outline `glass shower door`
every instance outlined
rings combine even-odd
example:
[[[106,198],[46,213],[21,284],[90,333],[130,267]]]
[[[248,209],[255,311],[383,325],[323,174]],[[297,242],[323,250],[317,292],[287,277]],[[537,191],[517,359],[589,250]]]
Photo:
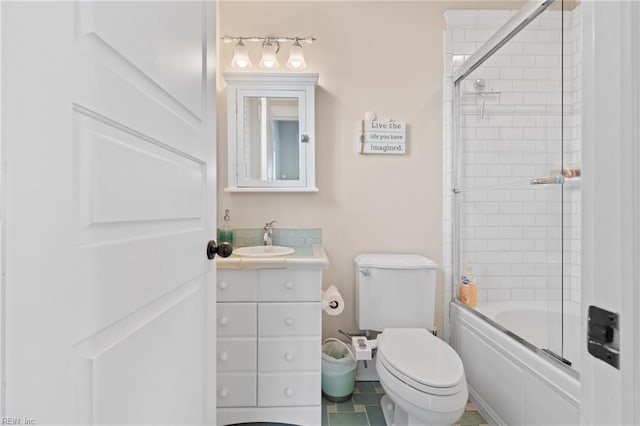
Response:
[[[479,300],[476,309],[501,327],[536,347],[562,360],[568,328],[562,324],[566,308],[564,301],[570,292],[564,287],[567,275],[567,233],[576,232],[562,227],[568,221],[567,208],[575,208],[575,196],[570,207],[565,187],[573,168],[567,165],[564,142],[569,116],[564,108],[568,102],[565,84],[567,63],[563,51],[563,9],[545,11],[497,50],[477,68],[455,84],[454,114],[457,118],[454,173],[457,246],[454,255],[455,276],[459,279],[466,265],[471,265],[478,284]]]

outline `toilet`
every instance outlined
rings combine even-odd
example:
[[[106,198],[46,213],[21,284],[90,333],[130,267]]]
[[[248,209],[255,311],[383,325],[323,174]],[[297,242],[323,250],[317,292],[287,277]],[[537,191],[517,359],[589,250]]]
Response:
[[[356,320],[360,330],[382,331],[377,340],[377,353],[375,359],[375,368],[380,382],[386,394],[380,401],[387,424],[396,426],[411,425],[450,425],[459,419],[464,410],[469,395],[462,362],[459,356],[448,344],[433,334],[434,324],[437,263],[423,256],[407,254],[360,254],[355,257],[356,283]]]

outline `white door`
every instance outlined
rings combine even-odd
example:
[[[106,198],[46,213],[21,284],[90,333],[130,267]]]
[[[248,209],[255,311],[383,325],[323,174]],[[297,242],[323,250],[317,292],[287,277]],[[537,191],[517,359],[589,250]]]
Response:
[[[215,291],[209,291],[214,280],[215,265],[205,257],[205,246],[215,233],[215,2],[2,2],[2,141],[6,166],[5,405],[2,415],[43,424],[200,424],[215,422],[215,396],[206,396],[215,389],[214,349],[216,328],[207,328],[207,316],[215,317]]]
[[[586,349],[586,329],[583,334],[584,347],[581,377],[581,424],[640,425],[640,286],[640,121],[640,26],[640,5],[636,2],[598,2],[582,2],[584,14],[584,111],[583,137],[584,141],[583,258],[583,322],[586,326],[588,305],[594,305],[619,314],[619,342],[613,342],[620,349],[618,369],[590,355]]]

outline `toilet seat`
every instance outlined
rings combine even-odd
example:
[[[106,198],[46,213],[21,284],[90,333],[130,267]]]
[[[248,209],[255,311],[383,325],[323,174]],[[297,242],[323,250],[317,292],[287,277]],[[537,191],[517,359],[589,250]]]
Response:
[[[428,394],[445,396],[456,394],[466,389],[463,365],[458,355],[449,345],[426,330],[417,328],[397,329],[385,329],[379,339],[378,348],[378,361],[392,376],[417,390]]]

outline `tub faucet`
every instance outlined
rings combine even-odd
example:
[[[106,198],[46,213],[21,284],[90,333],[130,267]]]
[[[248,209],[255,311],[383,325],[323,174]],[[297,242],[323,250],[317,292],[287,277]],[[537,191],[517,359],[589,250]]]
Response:
[[[272,246],[273,244],[272,236],[273,232],[273,225],[278,221],[270,221],[272,222],[267,222],[264,227],[263,241],[263,245],[268,246]]]

